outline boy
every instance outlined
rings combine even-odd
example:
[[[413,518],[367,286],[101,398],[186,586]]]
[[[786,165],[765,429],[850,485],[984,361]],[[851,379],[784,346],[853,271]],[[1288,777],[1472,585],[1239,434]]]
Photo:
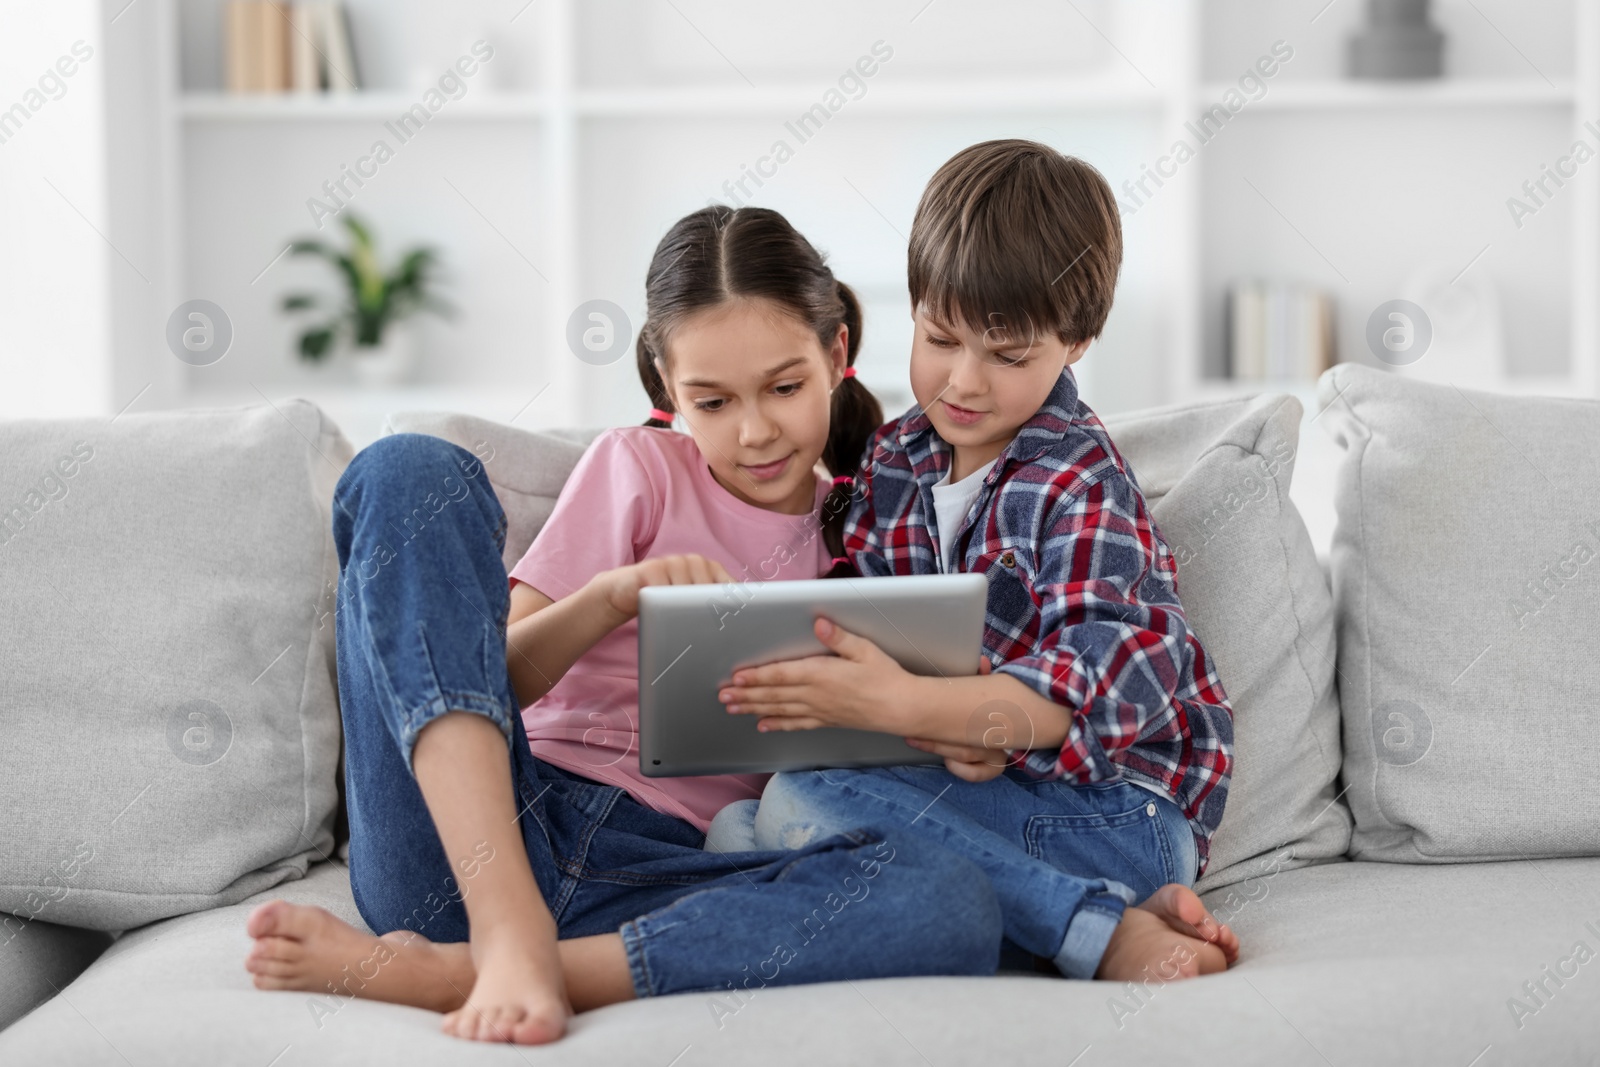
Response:
[[[928,739],[947,764],[780,773],[771,778],[753,818],[756,847],[798,847],[815,835],[871,821],[895,823],[963,850],[987,870],[1002,901],[1008,941],[1050,961],[1067,977],[1172,978],[1222,969],[1237,958],[1238,938],[1212,918],[1189,887],[1206,867],[1209,842],[1222,815],[1231,764],[1232,717],[1223,689],[1176,596],[1176,564],[1153,524],[1140,491],[1098,418],[1080,399],[1070,368],[1104,326],[1121,264],[1121,235],[1115,196],[1095,168],[1037,143],[1011,139],[974,145],[949,160],[932,178],[916,212],[909,248],[909,285],[915,329],[910,371],[917,406],[879,430],[863,459],[846,528],[847,555],[864,576],[965,570],[990,578],[983,672],[959,678],[913,677],[867,640],[819,619],[817,637],[838,653],[739,671],[721,694],[731,712],[761,715],[763,728],[854,727]]]

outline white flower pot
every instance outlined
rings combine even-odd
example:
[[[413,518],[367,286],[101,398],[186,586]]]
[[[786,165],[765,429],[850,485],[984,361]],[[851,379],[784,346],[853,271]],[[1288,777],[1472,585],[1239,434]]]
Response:
[[[417,360],[417,351],[414,332],[406,323],[389,323],[384,330],[380,344],[373,346],[356,345],[350,350],[355,363],[358,380],[364,385],[371,387],[395,385],[409,380],[413,375]]]

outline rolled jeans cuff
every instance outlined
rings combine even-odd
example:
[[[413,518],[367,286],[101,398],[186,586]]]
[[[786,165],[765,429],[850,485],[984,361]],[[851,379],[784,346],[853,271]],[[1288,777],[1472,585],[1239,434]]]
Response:
[[[1105,880],[1106,891],[1087,896],[1077,910],[1069,925],[1061,947],[1052,961],[1062,976],[1071,979],[1093,979],[1109,941],[1127,906],[1132,905],[1135,895],[1132,889],[1117,882]]]
[[[399,747],[405,764],[415,779],[414,754],[416,742],[423,727],[445,713],[452,711],[474,713],[489,719],[499,728],[509,747],[513,738],[513,725],[510,718],[511,713],[500,699],[488,694],[467,691],[447,692],[441,691],[403,717]]]

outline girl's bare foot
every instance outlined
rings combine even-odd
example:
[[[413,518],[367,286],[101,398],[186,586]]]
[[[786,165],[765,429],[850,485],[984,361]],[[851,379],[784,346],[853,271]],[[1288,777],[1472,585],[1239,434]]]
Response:
[[[1114,930],[1095,975],[1097,979],[1120,981],[1170,981],[1226,970],[1227,962],[1221,948],[1207,941],[1178,932],[1162,917],[1152,910],[1140,906],[1125,908],[1122,920]]]
[[[564,982],[556,933],[552,923],[541,929],[535,916],[527,920],[474,924],[470,937],[471,960],[477,976],[465,1005],[447,1015],[440,1029],[466,1039],[533,1044],[551,1043],[564,1035],[567,1021],[574,1013]]]
[[[1226,924],[1219,924],[1192,889],[1178,883],[1170,883],[1163,886],[1137,906],[1160,917],[1174,930],[1212,943],[1221,949],[1229,966],[1237,962],[1239,953],[1239,940],[1235,932]]]
[[[256,941],[244,964],[259,990],[304,990],[342,999],[354,996],[446,1012],[462,1008],[473,985],[475,975],[464,945],[437,945],[410,931],[396,931],[379,937],[357,929],[322,908],[274,900],[258,905],[246,919],[246,930]]]
[[[341,998],[356,996],[447,1013],[440,1030],[467,1039],[535,1044],[559,1040],[573,1011],[562,983],[560,958],[553,936],[546,952],[527,948],[538,943],[537,930],[506,930],[484,938],[485,950],[458,943],[436,944],[411,931],[395,931],[379,937],[356,929],[322,908],[273,900],[260,905],[247,917],[246,930],[256,941],[244,964],[259,989],[304,990]],[[540,969],[545,956],[554,961],[552,972]]]

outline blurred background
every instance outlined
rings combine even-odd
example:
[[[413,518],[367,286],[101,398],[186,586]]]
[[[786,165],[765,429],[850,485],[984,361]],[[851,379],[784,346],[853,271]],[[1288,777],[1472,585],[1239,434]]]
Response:
[[[1079,368],[1085,397],[1103,413],[1273,389],[1297,392],[1315,412],[1313,381],[1330,362],[1352,359],[1484,390],[1596,395],[1600,240],[1600,21],[1594,0],[903,0],[755,4],[718,0],[410,0],[267,4],[188,0],[5,0],[0,42],[0,418],[104,413],[312,398],[360,445],[379,435],[387,411],[462,410],[529,428],[639,423],[649,405],[632,363],[646,264],[672,221],[712,201],[782,210],[862,296],[867,314],[860,374],[895,414],[909,405],[906,239],[920,191],[939,164],[966,144],[999,136],[1033,138],[1094,163],[1121,198],[1126,257],[1111,321]]]

